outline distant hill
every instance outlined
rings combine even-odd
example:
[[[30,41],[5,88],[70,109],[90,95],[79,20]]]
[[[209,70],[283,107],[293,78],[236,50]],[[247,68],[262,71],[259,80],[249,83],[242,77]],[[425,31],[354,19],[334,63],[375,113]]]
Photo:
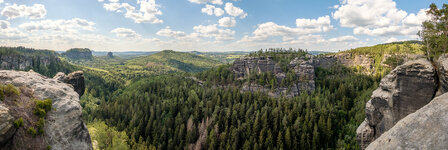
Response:
[[[162,65],[170,67],[177,70],[188,72],[198,72],[223,64],[220,62],[206,57],[200,56],[190,53],[181,52],[177,52],[170,50],[165,50],[155,54],[147,56],[143,56],[132,59],[127,62],[127,65],[137,65],[149,67],[158,66]]]
[[[67,58],[74,60],[80,60],[78,59],[85,60],[83,59],[88,60],[94,59],[93,58],[92,51],[90,49],[86,48],[73,48],[71,49],[66,51],[64,54]]]

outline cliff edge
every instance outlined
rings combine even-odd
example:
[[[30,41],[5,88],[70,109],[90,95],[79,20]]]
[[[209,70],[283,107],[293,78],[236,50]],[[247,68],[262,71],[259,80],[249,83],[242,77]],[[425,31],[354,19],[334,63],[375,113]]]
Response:
[[[47,148],[56,149],[92,149],[91,139],[86,126],[81,119],[82,109],[79,103],[79,94],[75,91],[73,86],[55,79],[45,77],[32,71],[27,72],[0,70],[0,83],[4,88],[0,103],[0,124],[3,128],[0,131],[0,149],[43,149]]]

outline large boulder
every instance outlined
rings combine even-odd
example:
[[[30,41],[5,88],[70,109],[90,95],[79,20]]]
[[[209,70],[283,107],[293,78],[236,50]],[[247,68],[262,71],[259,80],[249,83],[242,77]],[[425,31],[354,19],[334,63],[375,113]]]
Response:
[[[84,93],[85,89],[84,75],[83,71],[77,71],[72,73],[71,73],[67,75],[61,72],[57,73],[53,78],[65,83],[70,84],[79,95],[80,98]]]
[[[433,100],[428,104],[417,111],[400,120],[395,126],[384,133],[377,139],[368,146],[367,149],[377,150],[375,149],[389,150],[412,149],[430,149],[439,150],[448,148],[448,94],[443,94]]]
[[[0,144],[3,144],[9,141],[14,134],[16,130],[16,129],[13,124],[14,119],[9,112],[9,109],[2,104],[0,104]]]
[[[32,97],[28,97],[29,100],[36,99],[52,99],[52,110],[46,114],[44,130],[44,144],[48,144],[54,149],[65,149],[69,150],[78,149],[92,149],[92,145],[89,133],[86,126],[82,120],[82,108],[79,102],[79,96],[70,85],[62,82],[58,80],[46,77],[32,71],[28,72],[0,70],[0,83],[5,84],[11,84],[22,89],[28,89],[26,93],[32,93]],[[19,145],[12,144],[11,149],[15,149],[14,146],[21,146]],[[13,137],[15,139],[27,138],[29,137]],[[17,106],[10,105],[10,110]],[[30,111],[29,108],[23,111]],[[15,136],[20,136],[16,134]]]
[[[438,83],[435,70],[431,63],[425,59],[419,59],[410,61],[398,67],[382,79],[379,88],[374,91],[371,99],[366,104],[366,120],[357,128],[357,140],[361,147],[364,148],[377,138],[394,126],[398,121],[429,103],[432,99],[437,89],[437,83]]]

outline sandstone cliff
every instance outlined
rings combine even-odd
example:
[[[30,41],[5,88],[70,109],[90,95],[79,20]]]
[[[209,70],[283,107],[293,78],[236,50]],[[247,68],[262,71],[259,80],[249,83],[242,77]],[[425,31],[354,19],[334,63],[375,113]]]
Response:
[[[429,103],[433,97],[438,85],[438,83],[435,69],[430,62],[425,59],[417,59],[419,60],[410,61],[398,67],[382,79],[379,88],[373,92],[372,97],[373,98],[366,103],[366,120],[357,128],[357,138],[361,148],[365,148],[368,144],[395,125],[398,121]]]
[[[411,114],[401,120],[367,147],[368,150],[374,150],[378,149],[387,150],[422,149],[428,149],[440,150],[448,148],[448,94],[443,94],[433,100],[422,108]]]
[[[79,103],[79,94],[74,91],[73,87],[56,79],[47,78],[39,74],[32,71],[28,72],[0,70],[0,84],[11,84],[18,88],[20,94],[12,95],[6,95],[3,101],[0,101],[0,124],[2,128],[0,131],[0,149],[45,149],[49,146],[53,149],[66,149],[70,150],[79,149],[92,149],[90,136],[86,127],[81,118],[82,109]],[[44,123],[39,123],[39,117],[36,116],[35,107],[37,107],[37,102],[48,98],[52,104],[52,109],[47,112],[44,118]],[[42,134],[34,133],[29,129],[43,124]],[[22,126],[14,126],[11,120],[19,120],[20,117],[24,120]]]
[[[9,70],[23,70],[37,66],[44,65],[42,66],[47,66],[51,64],[49,63],[55,62],[48,56],[37,56],[13,55],[15,56],[9,55],[1,55],[0,53],[0,60],[1,64],[0,65],[0,69]],[[60,60],[57,58],[52,58],[55,59],[56,61]]]
[[[289,97],[299,96],[298,95],[303,92],[310,92],[315,90],[315,74],[314,69],[315,69],[313,60],[311,56],[308,56],[308,58],[303,57],[292,60],[287,67],[293,71],[296,77],[293,77],[299,79],[289,87],[285,87],[279,86],[274,89],[268,88],[264,86],[253,83],[245,83],[241,90],[245,91],[249,91],[254,92],[258,91],[265,92],[269,95],[273,97],[278,97],[282,95]],[[239,79],[243,79],[247,78],[252,74],[269,73],[267,72],[273,73],[278,83],[279,83],[286,78],[286,72],[280,68],[280,64],[276,62],[270,57],[243,57],[235,61],[230,69],[234,72]]]

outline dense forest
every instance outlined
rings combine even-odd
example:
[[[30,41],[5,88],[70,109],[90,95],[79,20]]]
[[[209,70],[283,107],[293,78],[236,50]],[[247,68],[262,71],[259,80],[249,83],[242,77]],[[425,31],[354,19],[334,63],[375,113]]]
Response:
[[[110,125],[116,126],[119,131],[124,130],[134,139],[144,141],[146,145],[162,149],[182,149],[186,147],[200,147],[210,149],[236,149],[240,148],[247,149],[286,149],[299,148],[306,149],[339,148],[358,149],[355,139],[355,129],[364,118],[363,113],[365,104],[371,93],[376,87],[380,78],[357,74],[353,70],[339,66],[329,70],[321,69],[317,71],[318,78],[316,91],[309,95],[305,94],[291,99],[282,98],[278,99],[269,97],[263,93],[241,93],[239,89],[231,88],[226,89],[201,87],[196,81],[186,78],[182,75],[168,75],[142,79],[131,84],[108,102],[100,105],[96,114]]]

